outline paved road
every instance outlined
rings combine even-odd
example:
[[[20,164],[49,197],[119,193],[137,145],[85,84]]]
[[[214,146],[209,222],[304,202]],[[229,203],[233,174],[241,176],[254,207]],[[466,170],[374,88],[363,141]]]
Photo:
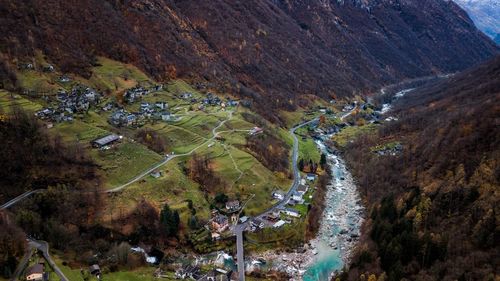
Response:
[[[40,192],[44,190],[38,189],[40,190],[36,190],[28,191],[11,200],[4,204],[0,206],[0,210],[6,209],[17,203],[22,200],[32,195],[33,194]]]
[[[59,268],[55,262],[52,259],[49,253],[49,247],[48,243],[44,241],[40,241],[32,239],[29,239],[29,243],[30,247],[35,248],[36,248],[40,251],[41,251],[44,257],[49,264],[50,266],[53,270],[59,277],[61,281],[69,281],[69,280]]]
[[[11,281],[15,281],[19,279],[19,277],[23,271],[27,266],[30,259],[33,253],[33,249],[38,249],[42,254],[45,259],[53,270],[58,276],[61,281],[70,281],[59,268],[55,262],[54,262],[50,256],[48,243],[44,241],[40,241],[28,238],[28,247],[24,256],[22,260],[19,264],[11,280]]]
[[[314,122],[318,120],[318,118],[314,119],[301,124],[294,127],[289,131],[293,138],[292,165],[294,179],[292,184],[286,195],[285,195],[283,200],[280,201],[267,210],[260,214],[254,217],[262,219],[265,216],[276,210],[284,207],[298,187],[300,182],[300,172],[297,165],[298,157],[298,140],[295,131],[300,128]],[[243,233],[249,224],[249,220],[247,222],[237,225],[233,228],[233,232],[235,233],[237,241],[237,265],[239,277],[239,281],[244,281],[245,279],[244,249],[243,244]]]
[[[26,267],[32,255],[32,249],[33,249],[30,244],[28,244],[28,248],[26,249],[25,254],[19,264],[18,264],[16,269],[10,280],[11,281],[16,281],[20,279],[21,278],[19,278],[22,272]]]
[[[356,105],[353,109],[342,116],[340,118],[341,122],[342,121],[347,117],[351,115],[355,110],[357,107]]]

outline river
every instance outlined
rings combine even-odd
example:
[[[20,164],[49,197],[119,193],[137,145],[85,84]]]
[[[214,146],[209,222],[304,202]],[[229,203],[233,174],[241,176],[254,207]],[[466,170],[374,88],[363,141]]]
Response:
[[[360,235],[360,230],[362,222],[363,207],[361,201],[361,199],[353,179],[344,162],[340,157],[329,152],[322,140],[317,140],[316,143],[321,151],[327,155],[327,160],[330,166],[332,174],[332,179],[328,187],[325,199],[326,206],[321,219],[321,225],[317,236],[311,243],[317,254],[306,270],[303,276],[303,281],[324,280],[329,280],[333,272],[340,270],[349,261],[351,254]],[[325,136],[326,139],[331,136]]]

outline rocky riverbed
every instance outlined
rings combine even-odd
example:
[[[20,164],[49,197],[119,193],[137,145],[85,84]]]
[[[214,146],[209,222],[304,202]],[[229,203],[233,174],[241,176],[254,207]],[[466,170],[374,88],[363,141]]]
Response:
[[[363,209],[360,197],[351,174],[340,157],[329,152],[322,141],[318,139],[317,144],[320,150],[327,155],[327,160],[331,167],[333,176],[325,197],[325,209],[321,219],[321,225],[316,238],[312,240],[301,248],[293,252],[281,252],[269,251],[248,259],[253,262],[246,266],[249,271],[255,268],[276,270],[286,272],[296,280],[328,280],[334,272],[341,269],[349,261],[353,249],[360,235],[360,229],[362,222]],[[259,263],[259,259],[266,260],[266,264]]]
[[[321,220],[321,226],[317,236],[312,242],[312,246],[318,253],[308,267],[303,277],[304,280],[329,280],[332,273],[341,269],[350,260],[352,251],[360,235],[360,230],[362,222],[363,208],[359,194],[351,174],[349,173],[343,160],[338,156],[328,152],[322,141],[316,141],[322,152],[327,154],[327,158],[332,170],[332,181],[328,188],[325,200],[326,207]]]

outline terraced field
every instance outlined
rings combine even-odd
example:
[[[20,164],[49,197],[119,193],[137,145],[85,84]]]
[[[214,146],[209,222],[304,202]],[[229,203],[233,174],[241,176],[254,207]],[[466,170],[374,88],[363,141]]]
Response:
[[[219,138],[213,141],[206,141],[214,136],[212,130],[223,120],[228,119],[230,109],[209,106],[202,111],[179,96],[188,91],[198,100],[205,96],[183,81],[179,80],[166,84],[163,89],[146,96],[143,101],[152,103],[162,101],[169,103],[169,111],[181,117],[179,121],[146,123],[142,128],[114,128],[107,121],[111,113],[97,110],[107,102],[118,101],[119,92],[136,85],[151,85],[155,83],[136,68],[106,59],[99,58],[99,65],[93,68],[93,73],[90,79],[71,77],[71,81],[65,84],[58,81],[62,73],[47,73],[31,70],[20,72],[19,76],[29,82],[33,91],[39,91],[41,86],[47,84],[52,85],[51,94],[60,88],[70,89],[74,83],[83,83],[107,94],[101,102],[98,108],[93,107],[87,113],[74,115],[74,122],[55,123],[50,133],[61,135],[64,141],[71,143],[79,142],[99,166],[105,188],[111,188],[124,184],[164,159],[164,153],[185,154],[197,148],[196,153],[209,158],[215,173],[225,183],[212,192],[224,192],[231,198],[237,198],[247,203],[244,211],[250,215],[258,213],[272,205],[270,194],[275,189],[285,190],[291,182],[284,174],[271,171],[264,166],[245,149],[246,139],[250,130],[257,125],[245,120],[242,115],[247,109],[237,109],[226,123],[217,130]],[[191,156],[183,156],[169,162],[158,169],[163,175],[158,178],[147,176],[128,186],[120,192],[108,198],[108,203],[102,212],[104,222],[109,221],[115,214],[109,210],[119,208],[125,214],[132,211],[140,200],[147,200],[159,209],[166,203],[180,212],[182,222],[186,222],[191,215],[185,200],[192,200],[199,219],[208,219],[212,198],[203,193],[199,185],[189,179],[184,170]],[[0,93],[0,109],[8,113],[14,104],[32,112],[42,109],[49,103],[37,96],[31,97],[13,95],[4,91]],[[158,153],[139,143],[136,135],[139,129],[150,129],[166,140],[166,147],[163,153]],[[119,144],[107,150],[98,150],[91,147],[90,142],[95,139],[113,133],[122,135],[123,139]],[[133,112],[139,110],[139,101],[131,105],[123,104],[126,111]],[[286,130],[275,128],[274,133],[287,137]]]

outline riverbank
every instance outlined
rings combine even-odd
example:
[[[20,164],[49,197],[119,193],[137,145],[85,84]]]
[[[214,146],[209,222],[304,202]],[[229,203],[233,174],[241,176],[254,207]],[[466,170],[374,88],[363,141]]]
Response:
[[[249,257],[252,262],[248,267],[250,271],[255,269],[266,270],[273,270],[285,272],[295,280],[329,280],[334,272],[342,269],[344,265],[349,263],[354,248],[359,238],[362,221],[363,209],[360,196],[353,179],[344,162],[340,157],[329,152],[323,141],[318,140],[316,143],[321,151],[327,155],[327,161],[331,170],[331,180],[327,186],[324,201],[324,209],[320,218],[320,228],[315,237],[303,246],[292,252],[285,252],[269,251]],[[267,264],[258,263],[258,260],[266,260]],[[330,136],[325,136],[326,140]]]
[[[347,169],[345,163],[341,157],[328,152],[323,141],[318,140],[317,145],[327,156],[327,160],[331,166],[332,180],[325,198],[326,207],[321,220],[321,226],[317,236],[312,243],[313,248],[318,252],[317,256],[304,274],[303,280],[329,280],[333,273],[342,269],[345,265],[349,263],[354,248],[360,236],[360,230],[362,223],[363,208],[360,196],[351,174]]]

